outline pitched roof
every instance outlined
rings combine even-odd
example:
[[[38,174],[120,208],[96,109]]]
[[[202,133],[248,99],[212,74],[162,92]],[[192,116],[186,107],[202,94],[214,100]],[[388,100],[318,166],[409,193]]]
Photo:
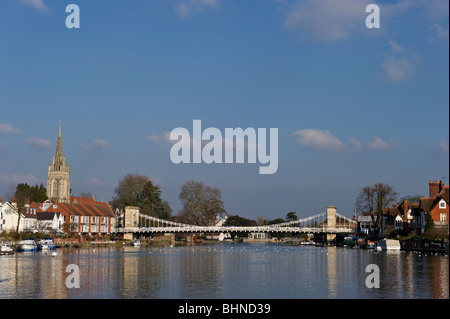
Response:
[[[449,186],[444,186],[441,191],[438,195],[438,197],[443,198],[447,203],[448,205],[449,203]]]
[[[37,219],[40,220],[53,220],[55,214],[59,214],[60,213],[52,212],[41,212],[37,214]]]
[[[54,204],[47,208],[44,212],[50,212],[54,213],[58,212],[61,213],[65,213],[69,215],[94,216],[108,216],[113,217],[115,216],[109,204],[105,202],[96,202],[94,198],[70,197],[70,203],[60,203]]]
[[[442,199],[444,199],[449,205],[449,186],[444,186],[438,194],[434,197],[421,197],[420,201],[421,201],[422,210],[426,212],[428,212]]]

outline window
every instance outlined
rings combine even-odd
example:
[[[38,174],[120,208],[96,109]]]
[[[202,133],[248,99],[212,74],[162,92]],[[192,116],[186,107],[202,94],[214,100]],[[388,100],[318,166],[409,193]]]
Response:
[[[446,208],[446,203],[442,198],[441,201],[439,203],[439,208],[444,209]]]
[[[440,221],[442,222],[446,222],[447,220],[446,221],[447,217],[446,219],[446,213],[441,213],[440,216]]]

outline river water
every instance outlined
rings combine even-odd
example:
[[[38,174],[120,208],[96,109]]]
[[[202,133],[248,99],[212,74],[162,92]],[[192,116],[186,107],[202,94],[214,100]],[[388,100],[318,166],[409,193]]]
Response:
[[[207,298],[222,299],[271,299],[348,298],[352,299],[397,298],[449,298],[449,257],[441,254],[406,252],[377,252],[369,250],[334,247],[321,247],[266,243],[223,243],[219,244],[192,246],[134,247],[58,248],[56,257],[46,252],[23,252],[8,256],[0,256],[0,299],[11,298],[155,298],[174,299]],[[375,265],[379,270],[379,288],[368,288],[365,281],[370,277],[377,273],[365,268],[369,265]],[[74,284],[79,282],[79,288]]]

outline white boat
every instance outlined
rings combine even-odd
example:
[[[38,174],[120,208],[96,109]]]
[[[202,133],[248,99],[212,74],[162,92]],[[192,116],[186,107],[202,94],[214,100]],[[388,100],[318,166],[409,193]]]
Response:
[[[34,238],[29,237],[31,238],[25,238],[19,242],[17,249],[19,251],[36,251],[38,250],[38,246]]]
[[[138,239],[137,239],[133,241],[132,246],[137,246],[135,247],[141,246],[141,241]]]
[[[56,245],[54,243],[53,239],[50,237],[43,237],[38,243],[38,245],[39,249],[44,250],[54,250],[56,249]]]
[[[383,250],[400,250],[401,248],[400,242],[398,240],[386,239],[382,239],[384,240],[380,240],[377,244],[377,247],[380,247],[382,251]]]
[[[14,254],[14,251],[10,244],[4,243],[3,242],[0,246],[0,255],[7,255]]]

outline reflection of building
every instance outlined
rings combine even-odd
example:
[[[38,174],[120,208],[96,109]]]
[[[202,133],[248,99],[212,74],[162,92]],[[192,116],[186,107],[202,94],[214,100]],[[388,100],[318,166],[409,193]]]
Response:
[[[336,298],[337,296],[338,290],[337,261],[337,248],[335,247],[329,246],[331,247],[327,247],[327,255],[326,259],[327,263],[327,271],[328,291],[328,298]]]
[[[51,201],[59,203],[68,203],[70,200],[70,187],[69,170],[69,166],[62,151],[61,130],[61,123],[59,129],[56,152],[53,158],[48,167],[47,192],[47,196]]]
[[[449,281],[448,262],[448,258],[433,257],[432,256],[429,267],[433,270],[429,273],[431,277],[430,280],[432,292],[432,298],[448,298],[449,288]]]

